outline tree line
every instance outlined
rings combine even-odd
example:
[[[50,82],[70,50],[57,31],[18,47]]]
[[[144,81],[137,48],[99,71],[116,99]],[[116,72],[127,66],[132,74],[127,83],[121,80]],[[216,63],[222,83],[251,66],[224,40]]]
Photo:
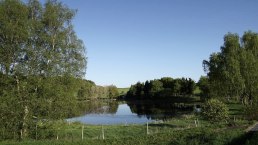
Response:
[[[193,95],[196,85],[194,81],[190,78],[183,78],[179,79],[179,78],[174,79],[170,77],[164,77],[160,79],[149,80],[151,81],[146,81],[145,83],[137,82],[136,84],[132,85],[131,86],[126,96],[126,98],[145,99],[156,99],[160,98],[177,96],[188,95]]]
[[[80,79],[82,80],[78,80],[78,84],[80,82],[81,85],[78,91],[78,99],[80,100],[84,100],[101,99],[116,99],[119,95],[119,93],[117,87],[113,85],[105,86],[99,86],[94,83],[94,82],[87,80]]]
[[[224,101],[235,101],[241,103],[246,106],[246,114],[250,114],[251,117],[257,118],[258,104],[258,34],[251,31],[246,31],[241,38],[238,34],[229,33],[224,36],[224,43],[219,52],[213,53],[210,56],[208,60],[203,61],[204,70],[206,71],[207,75],[206,77],[201,77],[198,83],[202,92],[202,99],[217,98]]]

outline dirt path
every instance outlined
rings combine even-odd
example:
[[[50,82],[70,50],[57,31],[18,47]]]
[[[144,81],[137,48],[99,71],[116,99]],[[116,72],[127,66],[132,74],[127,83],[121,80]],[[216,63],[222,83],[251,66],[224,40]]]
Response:
[[[255,124],[251,126],[246,129],[246,132],[254,132],[254,131],[258,132],[258,122],[256,123]]]

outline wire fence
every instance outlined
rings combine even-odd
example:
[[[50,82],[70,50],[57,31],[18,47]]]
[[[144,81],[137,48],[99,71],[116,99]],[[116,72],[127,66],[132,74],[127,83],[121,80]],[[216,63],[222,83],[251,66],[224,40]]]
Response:
[[[132,124],[122,125],[95,125],[97,126],[91,125],[74,125],[72,124],[66,128],[42,128],[38,126],[29,129],[28,134],[27,133],[28,138],[36,140],[41,140],[45,139],[54,140],[70,140],[75,141],[87,139],[97,139],[118,138],[122,138],[135,136],[142,135],[147,135],[159,133],[163,133],[176,130],[185,128],[186,127],[162,123],[147,123],[144,125],[136,125]],[[2,129],[0,132],[0,138],[1,140],[12,139],[19,139],[19,131],[15,131],[7,130]],[[192,123],[190,127],[194,127],[194,123]]]
[[[84,125],[77,123],[71,123],[67,122],[60,126],[48,127],[35,125],[35,126],[29,128],[27,135],[28,138],[35,140],[63,140],[76,141],[88,139],[106,139],[123,138],[136,136],[143,135],[149,135],[161,133],[169,133],[181,130],[198,127],[205,125],[205,122],[201,120],[190,118],[192,119],[178,120],[176,119],[169,123],[163,122],[150,123],[146,122],[146,124],[142,125],[131,124],[117,125]],[[19,130],[8,130],[2,129],[0,132],[0,140],[13,139],[19,139]],[[240,118],[233,117],[234,121],[240,120]]]

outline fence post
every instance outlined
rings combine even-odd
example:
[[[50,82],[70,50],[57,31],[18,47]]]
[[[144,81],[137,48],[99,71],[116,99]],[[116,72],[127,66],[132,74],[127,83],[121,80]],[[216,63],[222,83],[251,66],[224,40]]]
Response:
[[[2,129],[2,136],[4,140],[5,138],[4,129]]]
[[[37,135],[38,137],[37,130],[37,123],[36,126],[36,141],[37,139]]]
[[[104,140],[105,139],[104,134],[104,129],[102,124],[102,139]]]
[[[149,134],[148,125],[148,121],[147,123],[147,131],[146,129],[147,135]]]
[[[83,124],[82,129],[81,133],[83,133],[81,135],[83,141],[84,135],[84,125]]]
[[[56,139],[58,140],[59,139],[58,134],[58,128],[57,130],[57,134]]]

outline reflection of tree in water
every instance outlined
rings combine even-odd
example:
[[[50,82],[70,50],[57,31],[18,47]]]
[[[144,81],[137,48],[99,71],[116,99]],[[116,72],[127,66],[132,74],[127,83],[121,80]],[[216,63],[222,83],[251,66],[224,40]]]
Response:
[[[115,114],[117,111],[119,105],[117,101],[108,101],[108,105],[109,109],[108,107],[108,113],[113,114]]]
[[[88,114],[92,113],[99,114],[105,113],[110,114],[115,114],[117,112],[118,106],[119,105],[117,101],[109,100],[92,100],[90,101],[86,101],[80,102],[78,106],[79,110],[80,110],[78,115],[84,114]]]
[[[181,103],[175,103],[160,101],[148,101],[139,100],[135,101],[127,101],[127,103],[133,113],[135,113],[140,116],[145,114],[148,119],[161,120],[166,120],[174,117],[183,113],[188,113],[192,111],[193,109],[193,105],[188,105]]]

